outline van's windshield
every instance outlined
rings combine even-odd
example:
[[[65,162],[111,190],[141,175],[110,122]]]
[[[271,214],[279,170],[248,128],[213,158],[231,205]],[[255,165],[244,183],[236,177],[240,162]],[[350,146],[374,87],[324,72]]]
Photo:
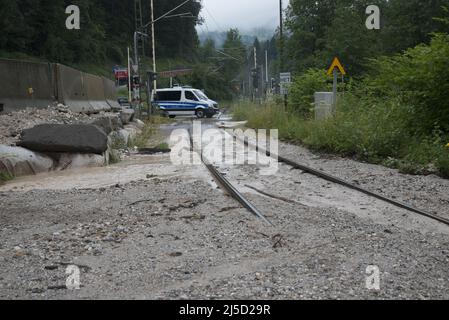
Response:
[[[203,92],[199,90],[195,90],[196,95],[201,99],[204,100],[209,100],[209,99]]]

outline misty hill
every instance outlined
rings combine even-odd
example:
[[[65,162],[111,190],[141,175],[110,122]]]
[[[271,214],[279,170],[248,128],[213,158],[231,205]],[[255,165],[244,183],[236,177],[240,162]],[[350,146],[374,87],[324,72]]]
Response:
[[[242,36],[242,40],[245,45],[252,45],[256,37],[261,41],[270,40],[273,36],[275,32],[271,29],[265,28],[257,28],[247,31],[241,30],[240,32]],[[207,39],[213,39],[217,47],[222,47],[226,39],[227,32],[215,31],[210,32],[203,32],[199,33],[199,39],[202,45]]]

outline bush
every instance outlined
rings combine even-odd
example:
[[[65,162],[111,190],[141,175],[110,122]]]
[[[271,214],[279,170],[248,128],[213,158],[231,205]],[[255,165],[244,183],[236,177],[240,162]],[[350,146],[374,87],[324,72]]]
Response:
[[[364,86],[369,95],[375,98],[380,96],[393,97],[399,97],[410,116],[407,120],[410,126],[410,130],[422,134],[430,134],[437,125],[445,132],[449,132],[449,74],[446,69],[449,64],[449,35],[434,35],[430,45],[423,44],[408,50],[404,54],[391,57],[382,57],[371,61],[370,66],[371,71],[364,81]]]
[[[302,75],[295,78],[290,88],[289,99],[289,107],[300,115],[306,117],[310,117],[313,111],[314,93],[320,91],[332,91],[332,85],[327,82],[331,79],[327,76],[325,71],[320,69],[310,69]]]
[[[436,164],[439,171],[442,176],[446,178],[449,178],[449,148],[447,147],[442,151],[440,156],[438,157],[437,164]]]
[[[14,179],[14,177],[8,173],[0,172],[0,184],[4,184],[3,183]]]
[[[281,106],[272,104],[262,105],[256,105],[249,103],[241,103],[233,107],[234,120],[248,120],[247,127],[262,129],[278,129],[280,139],[296,143],[301,143],[317,151],[331,152],[354,157],[373,163],[381,163],[387,166],[399,169],[402,173],[415,174],[424,174],[432,171],[432,164],[443,177],[449,177],[449,148],[442,148],[444,140],[441,136],[441,132],[437,130],[430,136],[415,136],[410,133],[404,118],[402,105],[397,101],[380,100],[373,104],[366,100],[359,99],[348,93],[341,101],[341,108],[334,117],[321,121],[307,120],[291,111],[286,110]]]

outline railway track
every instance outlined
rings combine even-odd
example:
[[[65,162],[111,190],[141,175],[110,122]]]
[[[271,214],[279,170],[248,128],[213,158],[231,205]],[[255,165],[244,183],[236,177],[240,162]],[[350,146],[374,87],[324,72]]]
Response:
[[[237,188],[236,188],[227,180],[225,176],[221,173],[211,164],[204,158],[202,153],[198,152],[199,155],[203,163],[212,175],[219,185],[223,188],[236,200],[244,207],[253,214],[271,226],[274,224],[264,216],[259,209],[254,206],[250,201],[245,198],[243,194],[239,192]],[[190,143],[192,152],[195,152],[193,140],[191,130],[189,130]]]
[[[247,146],[254,148],[259,152],[265,153],[268,157],[269,156],[279,160],[278,161],[286,164],[296,169],[301,170],[305,172],[326,180],[346,187],[360,192],[383,201],[405,210],[427,217],[449,226],[449,219],[444,218],[437,215],[411,206],[402,202],[397,201],[377,193],[355,185],[349,182],[342,179],[296,162],[276,154],[272,155],[269,151],[250,144],[247,140],[243,140],[238,137],[234,136],[234,138],[238,139]]]
[[[341,185],[347,188],[355,190],[369,196],[373,197],[407,211],[432,219],[448,226],[449,226],[449,220],[440,216],[414,207],[402,202],[391,199],[380,194],[361,187],[342,179],[302,164],[296,162],[282,156],[274,154],[267,150],[251,144],[247,141],[233,135],[234,138],[249,147],[257,150],[255,151],[264,153],[268,156],[276,159],[280,162],[288,165],[295,169],[303,171],[330,182]],[[223,174],[222,174],[200,154],[201,159],[207,168],[218,182],[227,192],[247,209],[255,215],[270,225],[274,225],[267,218],[230,183]],[[189,131],[191,146],[191,150],[194,151],[193,141],[191,131]]]

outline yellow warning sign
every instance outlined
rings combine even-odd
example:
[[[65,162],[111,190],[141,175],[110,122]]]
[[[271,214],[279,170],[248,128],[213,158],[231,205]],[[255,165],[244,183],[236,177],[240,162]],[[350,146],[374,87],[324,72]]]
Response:
[[[341,63],[337,57],[335,57],[332,64],[329,69],[327,73],[329,75],[331,75],[336,67],[337,68],[338,68],[341,74],[346,75],[346,72],[344,68]]]

